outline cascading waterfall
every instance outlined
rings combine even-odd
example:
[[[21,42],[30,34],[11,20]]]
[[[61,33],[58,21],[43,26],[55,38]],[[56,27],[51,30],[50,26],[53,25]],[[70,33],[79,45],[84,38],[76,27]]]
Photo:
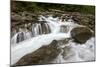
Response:
[[[50,33],[50,28],[48,23],[36,23],[32,25],[32,36],[38,36],[36,35],[46,34]]]
[[[61,25],[60,32],[67,33],[68,31],[68,26],[62,26]]]
[[[33,25],[32,23],[31,31],[28,31],[26,28],[26,32],[24,29],[19,29],[19,32],[15,33],[15,34],[11,39],[11,43],[14,44],[18,43],[22,41],[36,36],[44,34],[49,34],[51,31],[49,23],[34,23]],[[26,23],[25,26],[26,27],[27,27]]]
[[[61,21],[60,23],[60,19],[56,18],[52,18],[51,16],[47,18],[46,18],[43,16],[40,17],[41,20],[39,21],[41,21],[45,20],[47,22],[45,23],[40,23],[42,22],[38,23],[33,23],[31,27],[31,31],[24,32],[26,31],[23,29],[19,28],[19,32],[15,33],[15,34],[11,39],[11,43],[13,44],[18,43],[31,37],[33,37],[44,34],[55,33],[62,32],[63,33],[67,33],[68,31],[68,26],[63,24],[62,23]],[[25,27],[28,27],[28,24],[24,24]],[[67,22],[63,22],[66,24]],[[59,24],[61,23],[62,25]],[[42,20],[42,19],[43,19],[44,20]],[[69,23],[69,20],[68,22]],[[27,29],[26,28],[26,30],[27,30]],[[16,36],[16,34],[17,34],[17,35]],[[14,42],[14,40],[15,40],[15,41]]]
[[[15,44],[25,40],[31,38],[32,34],[31,36],[31,32],[25,31],[24,32],[22,31],[17,33],[11,38],[11,44]]]
[[[48,45],[49,44],[54,40],[61,40],[66,38],[70,38],[71,37],[70,32],[74,27],[81,26],[82,28],[82,25],[78,25],[77,23],[73,23],[75,22],[71,19],[70,19],[67,21],[60,21],[62,20],[57,17],[58,18],[54,18],[51,16],[47,17],[41,16],[39,18],[41,19],[38,21],[47,21],[44,23],[33,23],[31,27],[31,31],[26,30],[28,31],[26,31],[22,29],[21,28],[20,32],[17,32],[11,39],[11,44],[12,48],[10,49],[12,49],[11,51],[12,55],[11,56],[12,60],[11,58],[11,63],[12,65],[16,63],[20,58],[29,53],[33,52],[39,48],[44,45]],[[62,49],[62,47],[66,47],[66,46],[71,48],[67,54],[66,53],[64,58],[62,55],[62,53],[60,53],[58,57],[53,61],[51,62],[54,63],[70,62],[85,61],[89,61],[94,59],[91,58],[94,58],[94,47],[93,49],[94,45],[94,38],[92,38],[86,42],[85,45],[76,45],[76,43],[72,42],[69,41],[67,45],[66,43],[65,46],[60,46]],[[86,53],[89,53],[89,55],[86,55]],[[63,43],[58,43],[61,44],[65,44]],[[92,48],[89,47],[92,45]],[[13,46],[14,44],[17,46]],[[26,24],[25,26],[27,26]]]

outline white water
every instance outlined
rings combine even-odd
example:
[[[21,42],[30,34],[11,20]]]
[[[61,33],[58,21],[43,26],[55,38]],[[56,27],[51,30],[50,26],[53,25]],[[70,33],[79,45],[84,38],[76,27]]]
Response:
[[[69,42],[69,44],[64,45],[71,48],[70,49],[66,54],[64,58],[62,57],[62,53],[60,53],[58,57],[53,61],[50,63],[54,62],[52,63],[60,63],[73,62],[80,62],[80,61],[82,62],[85,61],[83,62],[87,61],[91,61],[95,60],[95,53],[94,55],[95,51],[95,48],[94,50],[95,46],[95,39],[93,36],[92,38],[88,40],[85,44],[78,44],[74,42]],[[63,51],[62,50],[62,52],[63,52]]]
[[[31,36],[31,31],[30,33],[27,29],[25,30],[20,29],[20,31],[14,35],[11,39],[11,44],[13,44],[13,45],[17,43],[18,42],[18,38],[19,38],[19,42],[23,41],[23,40],[31,38],[32,34]]]
[[[38,29],[39,27],[32,28],[35,30],[33,31],[38,31],[33,33],[38,36],[34,37],[30,37],[27,39],[21,42],[17,43],[16,42],[16,38],[18,34],[19,33],[15,34],[16,35],[12,38],[11,43],[11,65],[15,64],[20,58],[29,53],[33,52],[41,47],[41,46],[50,44],[53,40],[61,40],[66,38],[70,38],[71,37],[70,32],[74,27],[80,26],[82,26],[75,23],[73,23],[75,22],[71,20],[73,19],[69,19],[66,23],[66,21],[62,22],[61,21],[60,19],[51,17],[51,16],[47,18],[43,16],[40,17],[41,20],[39,21],[45,20],[48,24],[50,27],[51,33],[39,35],[38,32],[39,32]],[[69,52],[65,54],[67,54],[63,59],[62,54],[61,52],[58,57],[53,61],[51,62],[53,63],[57,63],[70,62],[85,61],[89,61],[94,60],[94,38],[90,38],[92,39],[89,39],[86,43],[82,45],[78,44],[75,43],[70,41],[69,43],[64,46],[64,47],[66,46],[70,47],[70,51],[67,51]],[[61,30],[61,26],[65,26],[68,27],[64,29],[68,29],[66,30],[68,31],[64,32],[59,31]],[[30,34],[26,35],[29,36],[30,36]],[[63,53],[63,50],[62,51]]]

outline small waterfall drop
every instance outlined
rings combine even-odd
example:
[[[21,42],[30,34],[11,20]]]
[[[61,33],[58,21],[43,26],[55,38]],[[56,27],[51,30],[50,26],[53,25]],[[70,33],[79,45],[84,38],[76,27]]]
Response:
[[[30,30],[27,29],[28,25],[27,24],[23,25],[26,27],[22,28],[19,28],[19,31],[15,33],[14,34],[11,39],[11,44],[13,47],[12,48],[12,61],[11,59],[12,63],[10,64],[12,64],[16,63],[19,59],[25,55],[34,51],[38,49],[42,46],[47,45],[53,41],[54,40],[58,40],[60,42],[61,40],[61,43],[58,43],[61,45],[60,47],[66,47],[67,45],[67,50],[69,46],[70,48],[69,47],[70,51],[66,50],[64,55],[65,57],[62,56],[62,53],[60,54],[59,55],[55,60],[54,62],[53,60],[53,63],[57,63],[70,62],[87,61],[94,60],[94,40],[95,42],[94,38],[89,39],[86,43],[82,45],[78,44],[76,46],[76,43],[71,41],[70,43],[70,41],[66,42],[66,40],[64,41],[63,39],[71,38],[70,32],[73,28],[78,26],[82,26],[83,25],[79,25],[75,23],[74,22],[72,19],[70,19],[67,21],[60,21],[62,20],[58,18],[54,18],[51,16],[47,17],[41,16],[39,17],[40,21],[39,19],[40,22],[39,23],[35,23],[33,22],[30,27]],[[15,43],[16,45],[17,46],[13,46]],[[46,21],[47,22],[42,22],[42,21]],[[62,46],[63,45],[64,43],[64,46]],[[64,48],[60,48],[62,49]]]
[[[70,29],[71,28],[75,26],[74,23],[75,22],[71,19],[70,19],[67,21],[62,22],[60,18],[59,20],[58,16],[57,18],[53,18],[52,16],[44,17],[45,16],[40,16],[39,18],[40,20],[39,21],[41,22],[37,23],[33,23],[32,26],[31,23],[27,24],[24,24],[24,28],[25,26],[24,30],[23,28],[19,28],[19,32],[18,32],[15,34],[14,35],[11,39],[11,43],[13,44],[18,43],[22,41],[30,38],[35,37],[39,35],[47,34],[54,33],[68,33],[68,32]],[[27,29],[26,29],[30,24],[31,26],[30,26],[31,30],[30,31]],[[46,21],[47,22],[42,22],[42,21]]]

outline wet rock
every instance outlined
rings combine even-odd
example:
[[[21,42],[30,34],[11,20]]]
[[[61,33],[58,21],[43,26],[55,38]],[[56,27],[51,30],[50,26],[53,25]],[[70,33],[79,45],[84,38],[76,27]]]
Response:
[[[69,46],[67,46],[63,48],[63,52],[62,55],[64,59],[69,59],[69,57],[73,55],[71,52],[71,47]]]
[[[71,38],[65,38],[67,39],[58,40],[59,46],[61,46],[67,44],[68,44],[69,40],[71,40]]]
[[[89,28],[85,27],[77,27],[73,29],[72,28],[71,35],[74,40],[75,41],[79,43],[85,43],[88,39],[92,37],[93,34],[92,33]]]
[[[19,66],[24,65],[31,65],[44,64],[48,63],[57,57],[60,52],[61,52],[60,49],[56,48],[58,47],[58,43],[55,39],[53,42],[52,40],[52,43],[46,46],[43,46],[34,52],[33,52],[22,57],[15,65]]]

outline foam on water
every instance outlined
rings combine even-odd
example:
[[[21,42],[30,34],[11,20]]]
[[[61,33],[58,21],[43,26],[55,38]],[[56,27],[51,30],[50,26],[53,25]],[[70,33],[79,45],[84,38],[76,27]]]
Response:
[[[48,45],[54,40],[61,40],[65,38],[69,38],[71,37],[70,32],[72,29],[78,26],[82,26],[83,25],[79,25],[75,23],[74,22],[72,19],[70,19],[67,21],[61,22],[61,20],[60,19],[51,17],[52,16],[45,18],[47,17],[41,16],[40,19],[40,21],[44,20],[48,23],[49,27],[50,25],[51,33],[39,35],[35,37],[30,37],[30,35],[31,34],[27,33],[26,36],[29,36],[29,38],[21,42],[17,43],[15,43],[17,35],[18,35],[18,33],[13,37],[11,43],[12,41],[11,46],[11,65],[15,64],[17,61],[25,55],[29,53],[33,52],[38,49],[42,46],[44,45]],[[88,40],[85,44],[78,44],[74,42],[70,41],[64,46],[65,48],[65,46],[70,47],[70,49],[66,54],[65,52],[65,56],[62,56],[63,51],[64,52],[62,48],[62,51],[57,58],[53,61],[50,63],[60,63],[71,62],[86,61],[90,61],[94,60],[95,56],[94,55],[94,45],[95,39],[93,36],[92,38]],[[62,26],[67,26],[67,30],[68,30],[66,33],[60,32],[61,25]],[[37,33],[36,31],[35,34]]]
[[[61,52],[58,57],[53,61],[51,62],[56,63],[60,63],[73,62],[78,62],[82,61],[80,62],[90,61],[94,61],[95,59],[95,48],[94,50],[95,44],[95,38],[94,37],[90,38],[85,44],[78,44],[74,42],[69,42],[69,46],[67,43],[67,47],[70,47],[70,50],[66,53],[64,54],[67,54],[63,57]]]
[[[11,54],[12,52],[11,57],[11,61],[12,63],[10,64],[13,64],[17,62],[20,58],[29,53],[33,52],[41,47],[41,46],[50,44],[53,40],[60,40],[64,38],[67,38],[67,35],[64,33],[61,33],[57,34],[51,34],[43,35],[36,37],[34,37],[30,39],[24,41],[17,44],[14,44],[17,46],[12,46],[11,49]]]

